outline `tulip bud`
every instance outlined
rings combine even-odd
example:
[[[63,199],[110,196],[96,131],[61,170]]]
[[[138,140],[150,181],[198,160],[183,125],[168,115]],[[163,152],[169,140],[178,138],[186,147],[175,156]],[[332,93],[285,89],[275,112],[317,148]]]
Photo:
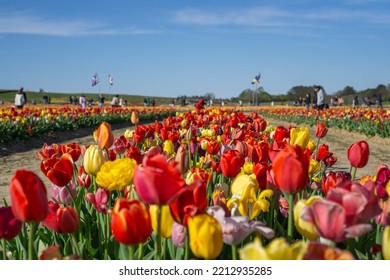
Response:
[[[111,125],[106,122],[102,122],[98,128],[94,133],[94,138],[100,148],[104,149],[108,149],[113,145],[114,141],[114,136],[112,132]]]
[[[369,150],[369,146],[367,142],[365,141],[360,141],[351,145],[348,149],[347,156],[348,154],[348,159],[350,162],[351,166],[358,168],[363,168],[367,164],[369,156],[370,151]]]
[[[174,222],[172,228],[172,234],[171,239],[172,237],[172,243],[176,246],[180,247],[184,247],[186,238],[186,227],[178,223]]]
[[[168,158],[172,156],[175,152],[175,150],[174,145],[171,140],[165,140],[163,144],[163,151],[167,153]]]
[[[139,123],[139,119],[138,114],[136,111],[132,111],[131,118],[132,119],[130,119],[133,124],[136,125]]]
[[[66,207],[58,209],[57,212],[57,218],[58,224],[63,233],[71,233],[75,232],[78,228],[79,224],[79,218],[74,208],[70,206],[66,206]]]
[[[202,258],[209,259],[214,259],[218,257],[222,251],[223,247],[223,238],[222,229],[220,223],[213,217],[207,214],[200,214],[193,217],[188,217],[188,227],[190,239],[190,245],[191,249],[195,256]]]
[[[97,145],[92,145],[90,146],[89,146],[84,155],[83,164],[85,171],[87,174],[96,175],[100,169],[103,164],[103,163],[107,161],[107,156],[105,156],[102,149]]]
[[[177,153],[176,154],[175,161],[178,162],[177,166],[176,166],[180,171],[183,174],[188,171],[189,167],[189,159],[187,149],[185,145],[181,145],[178,149]]]
[[[162,205],[161,216],[161,231],[160,233],[162,237],[166,239],[172,236],[172,228],[174,221],[172,217],[170,212],[169,205],[164,205],[163,207]],[[153,230],[157,233],[158,224],[157,219],[158,205],[151,205],[149,209],[150,216],[151,218],[151,222]]]

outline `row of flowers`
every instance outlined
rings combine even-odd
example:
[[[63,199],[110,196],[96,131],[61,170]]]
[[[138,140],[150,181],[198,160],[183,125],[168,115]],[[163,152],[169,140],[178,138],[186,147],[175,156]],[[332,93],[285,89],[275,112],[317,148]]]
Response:
[[[162,119],[174,113],[171,108],[165,107],[152,108],[140,107],[111,107],[107,106],[102,108],[96,107],[88,107],[83,109],[78,106],[66,105],[35,106],[31,105],[18,110],[13,107],[0,107],[0,142],[12,142],[39,136],[55,131],[69,131],[76,130],[80,128],[91,127],[95,127],[104,122],[108,122],[112,124],[117,123],[124,123],[128,121],[133,111],[137,112],[141,121],[149,122],[158,119]]]
[[[318,121],[325,122],[328,127],[337,128],[361,133],[368,136],[377,136],[385,138],[390,137],[390,110],[366,108],[364,109],[358,108],[354,109],[343,107],[332,108],[325,110],[319,111],[315,109],[306,109],[302,107],[260,107],[259,111],[263,116],[299,124],[305,124],[311,126],[315,126]]]
[[[51,182],[49,196],[40,175],[27,170],[17,170],[9,182],[10,204],[0,208],[0,236],[3,259],[234,259],[390,259],[389,192],[390,171],[386,165],[379,166],[377,174],[356,179],[356,168],[364,168],[369,159],[369,145],[363,141],[353,143],[346,152],[351,165],[350,172],[329,171],[338,159],[326,144],[321,142],[328,130],[324,122],[318,122],[315,135],[310,135],[307,127],[273,127],[261,116],[254,112],[248,113],[226,109],[201,109],[183,112],[150,125],[140,125],[136,112],[130,118],[136,126],[117,139],[113,135],[110,124],[102,122],[94,133],[95,142],[88,146],[81,146],[76,143],[62,144],[44,144],[38,155],[42,172]]]

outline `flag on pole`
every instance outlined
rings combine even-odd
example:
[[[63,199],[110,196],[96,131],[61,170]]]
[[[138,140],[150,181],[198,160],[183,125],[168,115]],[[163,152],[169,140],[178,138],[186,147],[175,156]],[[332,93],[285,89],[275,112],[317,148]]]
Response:
[[[258,84],[260,81],[261,74],[260,73],[256,76],[255,76],[251,83],[252,84]]]
[[[98,78],[97,73],[95,73],[92,78],[92,86],[94,86],[98,84],[99,83],[99,79]]]
[[[109,73],[109,84],[112,85],[113,85],[113,78]]]

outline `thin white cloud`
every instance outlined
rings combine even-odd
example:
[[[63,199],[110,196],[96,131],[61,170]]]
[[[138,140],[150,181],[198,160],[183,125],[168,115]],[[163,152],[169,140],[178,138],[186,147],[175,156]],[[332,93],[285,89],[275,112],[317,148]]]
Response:
[[[35,35],[58,36],[74,36],[97,35],[136,35],[157,33],[158,31],[143,29],[138,29],[133,27],[125,28],[116,28],[107,27],[104,23],[100,22],[75,20],[71,21],[62,21],[49,19],[41,17],[25,12],[18,12],[0,11],[0,34],[26,34]]]
[[[211,11],[206,11],[199,9],[186,9],[178,11],[174,14],[174,22],[181,24],[187,24],[209,26],[211,25],[216,26],[229,25],[233,26],[264,27],[313,27],[324,26],[328,24],[343,22],[357,23],[386,24],[390,24],[390,15],[386,13],[364,9],[357,10],[345,9],[327,9],[305,10],[284,10],[279,8],[265,7],[260,7],[249,9],[240,9],[232,11],[227,10]]]

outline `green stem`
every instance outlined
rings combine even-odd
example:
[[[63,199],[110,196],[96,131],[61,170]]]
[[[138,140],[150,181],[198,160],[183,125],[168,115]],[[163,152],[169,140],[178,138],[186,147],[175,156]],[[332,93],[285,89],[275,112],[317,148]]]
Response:
[[[3,260],[6,260],[6,241],[3,237],[2,241],[3,255]]]
[[[29,224],[29,232],[28,249],[28,259],[31,260],[35,260],[37,259],[37,255],[34,248],[35,235],[36,231],[36,223],[32,221],[32,222],[27,223]]]
[[[161,229],[162,211],[162,205],[160,205],[158,206],[157,215],[157,227],[156,250],[156,260],[161,260]]]
[[[135,254],[134,249],[134,245],[129,245],[128,248],[128,254],[129,260],[134,260],[134,252]]]
[[[237,246],[235,245],[231,245],[232,255],[232,260],[237,260]]]
[[[190,244],[189,234],[188,227],[186,230],[185,250],[184,260],[185,258],[185,260],[189,260],[189,254],[190,246],[189,242]]]
[[[293,218],[294,196],[296,195],[289,193],[288,196],[289,207],[288,220],[288,229],[287,233],[288,241],[291,243],[293,235]]]
[[[381,224],[377,224],[376,227],[376,240],[375,240],[377,244],[382,244],[382,235],[381,228]]]
[[[351,176],[351,181],[354,181],[356,175],[357,167],[352,167],[351,165],[351,173],[352,171]]]
[[[107,214],[103,214],[105,218],[105,220],[104,218],[106,228],[105,233],[105,246],[104,259],[107,260],[108,260],[108,246],[110,227],[109,219],[109,215]]]
[[[73,250],[77,255],[78,256],[81,258],[81,255],[80,250],[78,246],[77,237],[76,239],[77,235],[76,233],[72,233],[71,236],[71,238],[73,246]]]
[[[275,204],[274,206],[275,200],[274,202],[274,197],[271,197],[270,201],[271,205],[270,203],[270,208],[268,214],[267,225],[269,228],[273,228],[273,222],[274,210]]]
[[[144,244],[142,243],[139,244],[138,253],[138,260],[143,260],[144,254]]]

